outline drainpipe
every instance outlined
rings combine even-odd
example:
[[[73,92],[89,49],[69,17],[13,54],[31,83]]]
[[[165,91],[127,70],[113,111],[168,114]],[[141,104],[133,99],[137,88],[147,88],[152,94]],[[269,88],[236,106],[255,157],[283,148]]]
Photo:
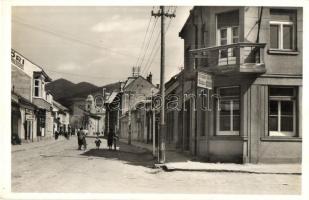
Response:
[[[258,26],[258,30],[257,34],[256,43],[259,43],[260,30],[262,17],[263,11],[263,7],[261,7],[261,10],[259,15]]]
[[[197,156],[197,112],[196,108],[197,100],[197,81],[196,83],[197,79],[196,81],[195,79],[193,87],[195,92],[195,101],[194,106],[195,104],[194,112],[195,116],[194,125],[195,123],[194,130],[194,135],[195,133],[194,140],[194,156]],[[193,13],[193,25],[195,28],[195,49],[199,48],[198,47],[198,26],[199,25],[195,24],[195,19],[194,10]],[[197,63],[195,56],[194,59],[194,67],[197,74],[197,67],[198,61]]]

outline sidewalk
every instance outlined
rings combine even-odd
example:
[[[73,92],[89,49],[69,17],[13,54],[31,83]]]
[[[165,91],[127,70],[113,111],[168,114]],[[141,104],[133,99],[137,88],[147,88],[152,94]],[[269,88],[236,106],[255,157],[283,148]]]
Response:
[[[220,172],[241,173],[264,174],[277,174],[298,175],[302,175],[301,164],[245,164],[223,163],[209,163],[197,161],[192,161],[192,158],[174,150],[170,150],[166,152],[166,163],[162,165],[157,165],[168,171],[190,171],[213,172]],[[134,146],[146,149],[152,152],[152,144],[148,144],[140,142],[135,141],[131,141],[131,144]],[[120,142],[127,143],[127,139],[120,139]]]
[[[66,140],[63,136],[60,136],[56,141],[54,137],[38,141],[30,142],[25,142],[20,145],[11,145],[11,150],[12,154],[14,152],[23,151],[31,149],[39,148],[43,146],[47,146],[51,145],[55,143],[62,142]],[[71,136],[70,139],[75,139],[76,141],[76,137],[75,136]]]

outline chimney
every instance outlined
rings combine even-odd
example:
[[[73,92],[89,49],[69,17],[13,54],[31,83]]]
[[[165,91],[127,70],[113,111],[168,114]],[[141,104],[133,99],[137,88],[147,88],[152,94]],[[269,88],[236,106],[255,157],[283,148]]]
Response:
[[[151,71],[147,77],[147,81],[151,83],[152,83],[152,76]]]

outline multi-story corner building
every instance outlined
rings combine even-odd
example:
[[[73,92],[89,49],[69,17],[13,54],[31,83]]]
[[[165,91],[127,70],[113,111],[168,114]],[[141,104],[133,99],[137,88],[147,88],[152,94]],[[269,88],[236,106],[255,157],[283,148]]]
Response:
[[[170,134],[175,134],[172,138],[177,147],[190,154],[210,161],[235,162],[300,162],[302,145],[302,48],[303,8],[289,7],[194,7],[191,12],[179,35],[184,41],[184,70],[168,82],[167,94],[177,94],[180,98],[182,110],[168,117],[167,126],[172,126]]]
[[[26,58],[19,53],[12,49],[11,51],[12,87],[12,134],[18,135],[22,140],[29,141],[40,140],[40,139],[52,137],[53,131],[53,118],[51,113],[53,96],[46,91],[45,90],[45,84],[51,81],[51,79],[42,68]]]

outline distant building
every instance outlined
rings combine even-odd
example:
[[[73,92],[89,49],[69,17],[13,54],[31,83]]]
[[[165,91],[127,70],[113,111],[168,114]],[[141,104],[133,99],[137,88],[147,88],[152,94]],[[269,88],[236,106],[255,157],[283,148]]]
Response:
[[[54,135],[56,131],[59,133],[69,132],[70,126],[70,116],[69,109],[65,107],[58,102],[54,100],[52,105],[53,109],[52,108],[52,113],[54,120],[53,129]]]
[[[147,143],[152,141],[153,135],[153,130],[155,118],[152,114],[151,105],[151,97],[155,95],[159,90],[156,86],[152,84],[152,77],[151,73],[146,79],[140,75],[136,75],[128,78],[122,87],[121,102],[120,127],[120,137],[128,139],[129,135],[129,123],[131,126],[131,139]]]
[[[70,108],[71,110],[71,114],[70,123],[72,127],[72,128],[75,132],[79,129],[82,128],[88,130],[88,135],[95,135],[98,133],[102,133],[102,132],[104,128],[104,122],[102,118],[104,119],[105,111],[104,107],[98,110],[95,106],[95,104],[94,99],[92,95],[88,95],[86,99],[82,98],[74,98],[70,100],[71,102]]]

